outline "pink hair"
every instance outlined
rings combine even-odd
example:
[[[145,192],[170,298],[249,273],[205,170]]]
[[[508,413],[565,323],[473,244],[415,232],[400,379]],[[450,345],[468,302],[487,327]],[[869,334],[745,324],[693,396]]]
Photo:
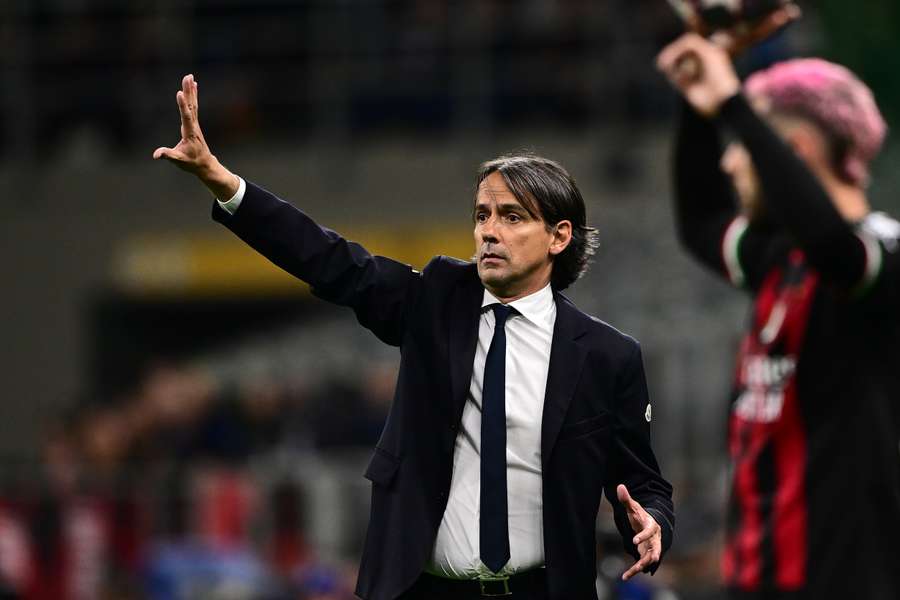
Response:
[[[834,165],[840,177],[860,187],[868,185],[869,165],[881,149],[887,130],[887,126],[876,104],[871,90],[845,67],[817,58],[787,60],[754,74],[744,83],[747,95],[765,98],[770,102],[772,111],[809,118],[829,135],[846,146],[846,151],[837,157],[838,163]]]

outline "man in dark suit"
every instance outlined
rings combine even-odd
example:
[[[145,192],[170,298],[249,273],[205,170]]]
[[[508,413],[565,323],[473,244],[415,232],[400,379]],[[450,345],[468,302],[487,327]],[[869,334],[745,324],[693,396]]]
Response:
[[[559,292],[582,275],[597,235],[586,223],[584,202],[571,177],[557,163],[533,156],[505,157],[482,165],[473,213],[476,263],[437,256],[420,273],[403,264],[376,255],[322,227],[293,206],[226,170],[208,150],[197,121],[197,84],[189,74],[178,93],[182,140],[173,148],[159,148],[153,153],[196,175],[216,197],[212,217],[283,269],[309,283],[318,297],[353,308],[360,323],[402,351],[395,400],[365,477],[372,481],[372,511],[356,593],[371,600],[503,597],[560,600],[596,598],[595,520],[604,488],[626,547],[638,560],[622,577],[654,569],[671,542],[674,520],[670,486],[661,476],[649,440],[651,413],[638,342],[580,311]]]

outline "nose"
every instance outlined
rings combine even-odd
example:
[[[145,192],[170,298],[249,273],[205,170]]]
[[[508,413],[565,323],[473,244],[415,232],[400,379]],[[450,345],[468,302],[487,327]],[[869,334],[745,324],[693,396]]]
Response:
[[[484,242],[493,243],[498,241],[495,230],[493,217],[492,217],[479,224],[479,232],[480,236]]]

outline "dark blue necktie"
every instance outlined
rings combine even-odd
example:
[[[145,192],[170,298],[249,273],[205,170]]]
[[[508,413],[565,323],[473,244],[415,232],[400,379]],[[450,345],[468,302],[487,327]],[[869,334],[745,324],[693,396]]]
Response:
[[[495,317],[495,329],[486,359],[482,393],[480,524],[480,557],[483,563],[496,574],[510,559],[507,500],[505,382],[506,345],[505,324],[512,311],[510,307],[495,303],[492,307]]]

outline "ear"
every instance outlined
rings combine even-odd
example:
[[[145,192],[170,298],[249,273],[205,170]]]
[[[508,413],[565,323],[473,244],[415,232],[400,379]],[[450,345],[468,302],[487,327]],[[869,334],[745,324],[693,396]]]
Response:
[[[551,244],[549,248],[549,253],[554,256],[563,252],[572,240],[572,223],[568,220],[562,220],[553,227]]]

